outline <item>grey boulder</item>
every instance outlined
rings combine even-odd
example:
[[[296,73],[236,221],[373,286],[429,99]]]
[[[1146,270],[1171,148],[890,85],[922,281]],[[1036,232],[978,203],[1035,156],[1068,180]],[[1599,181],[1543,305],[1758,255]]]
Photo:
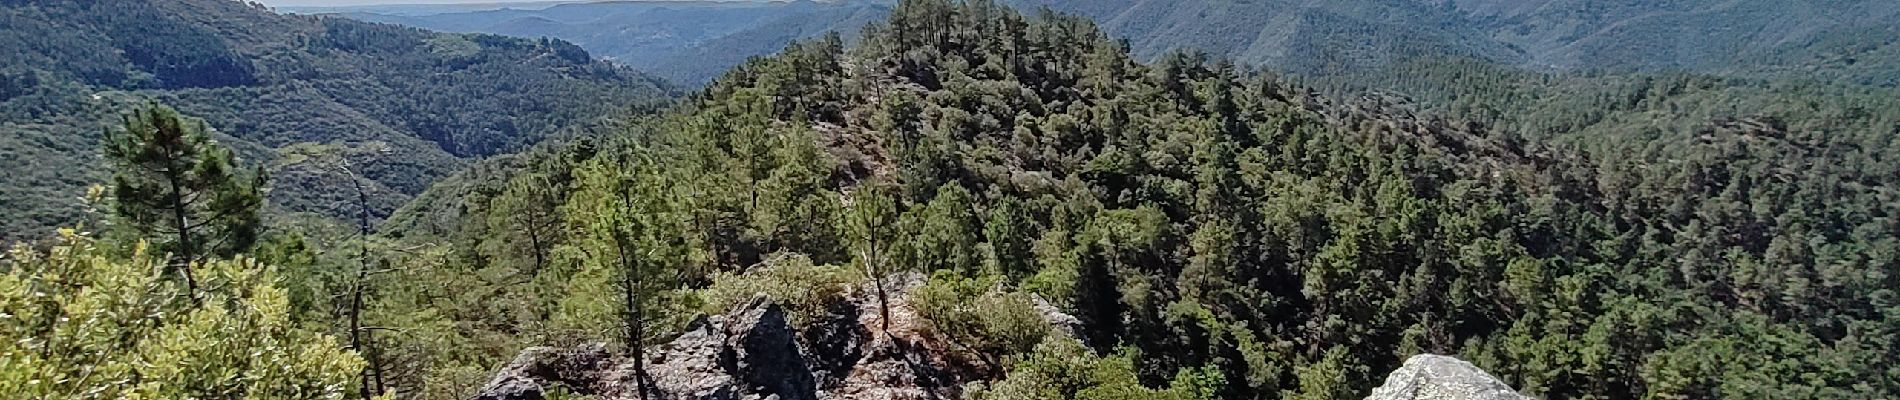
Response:
[[[1527,400],[1532,399],[1518,393],[1508,385],[1468,362],[1452,357],[1428,354],[1411,357],[1401,367],[1390,374],[1383,385],[1375,389],[1366,400]]]

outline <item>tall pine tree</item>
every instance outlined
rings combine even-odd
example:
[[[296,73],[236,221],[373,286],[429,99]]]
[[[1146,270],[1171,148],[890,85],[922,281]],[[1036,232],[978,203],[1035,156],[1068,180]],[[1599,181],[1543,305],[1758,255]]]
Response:
[[[578,228],[572,244],[583,255],[580,260],[581,274],[605,278],[608,290],[601,292],[580,291],[569,302],[601,304],[618,303],[605,308],[614,309],[620,318],[621,337],[629,354],[646,354],[646,346],[662,334],[657,328],[677,302],[667,297],[670,291],[681,286],[683,267],[693,259],[690,238],[685,234],[689,217],[681,211],[678,179],[672,177],[648,154],[640,154],[636,151],[613,161],[591,163],[577,173],[577,191],[569,205],[570,224]],[[634,357],[635,384],[643,399],[653,388],[642,357]],[[599,298],[603,293],[619,299]]]
[[[182,273],[189,295],[195,298],[198,286],[190,270],[192,263],[211,257],[227,257],[247,250],[257,239],[260,227],[258,210],[263,201],[260,191],[265,177],[261,170],[248,174],[239,173],[233,153],[208,138],[202,122],[188,121],[170,107],[154,104],[125,116],[120,130],[106,134],[105,156],[113,166],[112,191],[115,199],[113,213],[117,223],[150,241],[154,249],[169,254],[169,272]]]

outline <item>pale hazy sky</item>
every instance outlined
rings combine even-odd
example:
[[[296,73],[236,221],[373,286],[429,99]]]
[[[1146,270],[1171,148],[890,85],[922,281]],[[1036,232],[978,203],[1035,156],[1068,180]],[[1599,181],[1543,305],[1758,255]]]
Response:
[[[346,6],[392,4],[478,4],[534,2],[537,0],[261,0],[264,4],[272,6]]]

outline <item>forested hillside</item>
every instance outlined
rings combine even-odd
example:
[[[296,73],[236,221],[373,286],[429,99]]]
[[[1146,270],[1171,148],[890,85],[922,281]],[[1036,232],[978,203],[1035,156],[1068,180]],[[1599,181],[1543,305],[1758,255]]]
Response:
[[[1304,78],[1300,81],[1332,96],[1375,96],[1407,104],[1413,111],[1460,116],[1533,139],[1588,146],[1611,145],[1681,144],[1665,132],[1693,131],[1713,120],[1746,116],[1770,117],[1800,131],[1839,131],[1843,134],[1870,136],[1860,140],[1878,140],[1900,122],[1900,113],[1894,113],[1900,87],[1867,86],[1808,76],[1794,76],[1765,79],[1682,73],[1557,73],[1526,70],[1498,64],[1469,60],[1421,59],[1404,62],[1388,68],[1342,76]],[[1598,148],[1603,155],[1621,153]]]
[[[1900,57],[1900,4],[1883,1],[1610,1],[1554,0],[1509,1],[1487,0],[1420,0],[1426,3],[1457,10],[1498,40],[1526,50],[1531,66],[1548,65],[1570,68],[1595,67],[1650,69],[1679,69],[1728,75],[1816,77],[1838,82],[1892,86],[1900,83]]]
[[[7,162],[0,177],[0,206],[7,212],[0,240],[35,238],[78,217],[77,198],[86,184],[101,182],[97,145],[101,132],[129,108],[151,102],[167,104],[204,121],[218,132],[218,140],[237,149],[248,165],[268,165],[277,180],[271,198],[287,211],[335,215],[353,213],[338,188],[354,180],[337,169],[339,157],[353,164],[351,172],[369,179],[376,215],[385,215],[471,158],[516,151],[567,126],[623,111],[629,105],[662,99],[668,93],[656,79],[591,59],[588,53],[566,42],[481,35],[444,34],[338,18],[281,16],[254,4],[224,0],[139,1],[107,2],[0,2],[0,83],[0,148]]]
[[[1436,63],[1479,61],[1543,71],[1607,71],[1686,72],[1748,78],[1813,78],[1836,83],[1892,87],[1900,81],[1900,8],[1887,1],[1649,1],[1333,0],[1189,1],[1170,0],[1011,0],[1003,2],[1031,15],[1043,8],[1092,18],[1114,37],[1128,40],[1135,55],[1149,62],[1172,51],[1194,49],[1249,65],[1308,76],[1350,76],[1426,60]],[[700,84],[748,57],[772,53],[791,41],[836,31],[851,41],[862,25],[889,12],[887,0],[853,0],[836,2],[608,2],[476,11],[368,7],[339,9],[352,18],[451,31],[562,38],[620,62],[688,84]]]
[[[850,49],[837,39],[809,42],[734,69],[681,108],[634,124],[617,137],[581,141],[512,161],[521,167],[472,175],[452,209],[470,213],[391,235],[438,246],[400,281],[379,282],[391,322],[422,316],[461,321],[453,343],[479,343],[493,364],[518,345],[604,341],[633,348],[666,340],[693,312],[723,310],[734,291],[788,292],[794,310],[823,309],[797,293],[843,279],[879,288],[904,271],[930,275],[920,296],[929,324],[1002,368],[972,398],[1186,398],[1217,381],[1207,396],[1230,399],[1357,399],[1408,356],[1431,351],[1469,359],[1527,393],[1546,398],[1882,398],[1900,390],[1900,302],[1896,302],[1895,106],[1883,90],[1679,75],[1552,75],[1477,64],[1376,76],[1358,84],[1421,88],[1422,104],[1391,96],[1328,97],[1340,84],[1308,79],[1315,89],[1202,56],[1172,53],[1147,64],[1086,19],[1053,15],[1026,17],[995,2],[906,1]],[[1046,299],[1084,324],[1075,338],[1016,326],[1020,297]],[[414,281],[462,294],[415,305]]]
[[[1045,7],[1093,18],[1114,36],[1129,38],[1136,53],[1149,58],[1174,50],[1196,48],[1243,62],[1301,74],[1340,74],[1372,69],[1419,57],[1463,57],[1535,69],[1681,71],[1757,77],[1819,76],[1833,81],[1890,86],[1899,83],[1900,7],[1889,1],[1799,1],[1399,0],[1265,0],[1257,1],[1097,0],[1009,0],[1021,8]]]
[[[751,57],[775,53],[794,41],[815,38],[831,32],[854,34],[864,25],[885,17],[890,1],[871,0],[819,1],[626,1],[560,4],[540,8],[510,7],[505,9],[421,14],[369,7],[360,11],[336,10],[340,16],[367,21],[384,22],[449,32],[475,32],[527,37],[552,37],[570,41],[599,56],[685,84],[701,85]]]
[[[1284,75],[1205,54],[1118,38],[1116,19],[1086,17],[1144,4],[1168,26],[1230,29],[1254,2],[1073,2],[1085,16],[1021,12],[1011,0],[903,0],[853,42],[829,34],[738,65],[676,105],[592,98],[638,76],[592,62],[563,42],[436,34],[327,18],[250,16],[295,27],[321,26],[286,53],[190,46],[193,63],[13,73],[0,86],[10,107],[35,104],[34,136],[0,135],[39,155],[101,154],[107,162],[68,158],[110,174],[110,186],[71,202],[80,210],[46,246],[19,246],[0,259],[0,316],[0,390],[35,397],[243,398],[247,397],[468,399],[517,354],[588,355],[582,366],[526,363],[526,369],[594,372],[521,392],[553,398],[659,391],[647,378],[732,369],[742,361],[806,352],[812,371],[770,371],[774,385],[728,385],[714,395],[803,392],[779,399],[909,398],[1146,400],[1361,399],[1412,355],[1445,354],[1468,360],[1528,395],[1554,399],[1868,399],[1900,397],[1900,92],[1861,78],[1673,72],[1552,72],[1466,57],[1418,57],[1375,39],[1324,62],[1379,61],[1349,73]],[[293,87],[308,93],[347,93],[316,78],[266,84],[280,65],[334,66],[407,54],[353,55],[321,38],[356,29],[416,36],[429,55],[531,54],[470,64],[414,62],[431,77],[475,80],[508,88],[444,96],[466,105],[513,93],[546,93],[550,103],[510,102],[496,120],[527,110],[627,110],[616,119],[565,117],[578,132],[459,168],[381,223],[340,229],[258,231],[259,183],[355,197],[354,183],[300,184],[283,165],[417,148],[453,155],[496,153],[525,143],[466,133],[435,137],[392,128],[384,146],[335,139],[288,145],[248,138],[189,94],[211,92]],[[1383,28],[1343,21],[1433,15],[1532,16],[1571,3],[1392,1],[1372,9],[1339,2],[1304,2],[1307,26]],[[138,117],[113,122],[105,148],[48,135],[99,126],[74,111]],[[211,118],[217,143],[166,108],[143,106],[147,94]],[[88,15],[86,5],[2,5],[18,15]],[[548,84],[493,79],[517,64],[565,78]],[[269,181],[238,167],[231,153],[272,160]],[[1412,26],[1438,37],[1484,38],[1458,26]],[[378,158],[393,173],[427,159],[400,153]],[[233,7],[237,2],[152,2],[154,9]],[[396,115],[456,122],[419,105]],[[11,179],[50,179],[51,169],[21,168]],[[678,338],[720,342],[698,347],[668,347]],[[1591,13],[1655,3],[1600,3]],[[578,382],[619,377],[614,391]],[[276,33],[207,30],[236,39]],[[220,71],[207,80],[177,71]],[[121,229],[95,236],[100,221]]]
[[[1488,31],[1468,21],[1457,11],[1415,0],[1364,0],[1330,1],[1283,0],[1241,1],[1197,0],[1182,1],[1152,0],[1013,0],[1005,2],[1027,11],[1045,8],[1092,18],[1114,37],[1127,38],[1135,55],[1149,60],[1176,50],[1198,49],[1243,63],[1303,74],[1342,74],[1374,69],[1413,58],[1470,58],[1510,64],[1528,61],[1524,49],[1491,38]]]

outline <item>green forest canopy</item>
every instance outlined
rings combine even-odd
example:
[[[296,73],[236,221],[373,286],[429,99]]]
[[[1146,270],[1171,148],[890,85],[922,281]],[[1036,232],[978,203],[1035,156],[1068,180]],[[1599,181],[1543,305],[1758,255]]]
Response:
[[[1888,397],[1900,382],[1894,361],[1900,301],[1895,296],[1895,98],[1888,89],[1670,74],[1541,74],[1470,62],[1416,63],[1364,75],[1361,84],[1415,89],[1425,105],[1324,79],[1305,80],[1332,95],[1194,53],[1176,53],[1144,65],[1084,19],[1055,15],[1025,17],[991,2],[907,1],[849,51],[836,40],[809,42],[734,69],[690,102],[612,137],[529,156],[518,175],[551,182],[570,198],[592,190],[570,183],[609,171],[672,184],[673,212],[694,222],[675,234],[698,256],[680,266],[682,273],[740,270],[773,254],[794,253],[822,265],[863,264],[847,224],[855,197],[876,186],[897,192],[894,268],[1000,281],[1011,290],[1049,298],[1087,323],[1084,341],[1100,354],[1129,353],[1141,382],[1159,386],[1183,371],[1211,368],[1225,383],[1222,398],[1357,398],[1408,355],[1431,351],[1466,357],[1532,395],[1551,398]],[[490,217],[408,233],[413,239],[452,244],[467,265],[504,275],[529,272],[518,225]],[[462,200],[475,214],[521,200],[498,189]],[[571,224],[591,219],[551,203]],[[581,240],[572,230],[553,241]]]
[[[983,345],[972,350],[1009,363],[981,398],[1139,398],[1310,399],[1359,398],[1407,356],[1425,352],[1457,354],[1530,394],[1547,398],[1886,398],[1900,393],[1900,222],[1896,222],[1896,99],[1887,89],[1678,75],[1544,75],[1474,64],[1420,64],[1363,79],[1416,90],[1425,107],[1392,96],[1360,95],[1331,80],[1293,82],[1192,53],[1175,53],[1144,64],[1085,19],[1052,14],[1028,17],[990,1],[905,0],[849,50],[837,38],[806,42],[738,67],[683,104],[608,134],[547,146],[462,174],[433,207],[409,206],[402,214],[454,208],[454,223],[399,224],[372,238],[282,235],[253,251],[280,268],[298,329],[341,333],[338,293],[364,293],[363,323],[404,329],[367,348],[372,372],[400,394],[459,399],[522,346],[619,340],[615,267],[596,258],[605,243],[633,237],[651,250],[640,271],[662,268],[678,279],[674,288],[642,288],[659,315],[688,316],[733,289],[722,285],[820,287],[855,265],[932,274],[925,296],[1013,304],[1028,295],[1046,299],[1083,321],[1079,339],[1029,334],[954,308],[931,313]],[[792,274],[751,268],[768,259],[809,260]],[[864,235],[866,219],[889,220],[890,235]],[[659,319],[645,335],[662,337],[683,321]],[[631,214],[610,205],[619,195],[644,205]],[[878,237],[889,253],[868,257],[866,237]],[[971,287],[1001,287],[1002,294],[973,295]],[[439,221],[411,213],[393,221]],[[891,207],[864,206],[885,195]]]
[[[588,53],[567,42],[439,33],[339,18],[280,15],[249,3],[223,0],[112,1],[108,2],[0,2],[0,68],[0,157],[15,161],[0,178],[0,207],[9,213],[0,227],[0,242],[40,237],[79,215],[73,201],[88,184],[104,181],[97,143],[126,110],[156,100],[206,122],[247,164],[268,166],[278,182],[270,197],[283,211],[331,216],[348,215],[354,208],[333,188],[351,181],[328,165],[347,158],[372,184],[376,214],[382,217],[473,158],[517,151],[568,128],[622,112],[632,105],[663,100],[670,93],[657,79],[590,58]]]

